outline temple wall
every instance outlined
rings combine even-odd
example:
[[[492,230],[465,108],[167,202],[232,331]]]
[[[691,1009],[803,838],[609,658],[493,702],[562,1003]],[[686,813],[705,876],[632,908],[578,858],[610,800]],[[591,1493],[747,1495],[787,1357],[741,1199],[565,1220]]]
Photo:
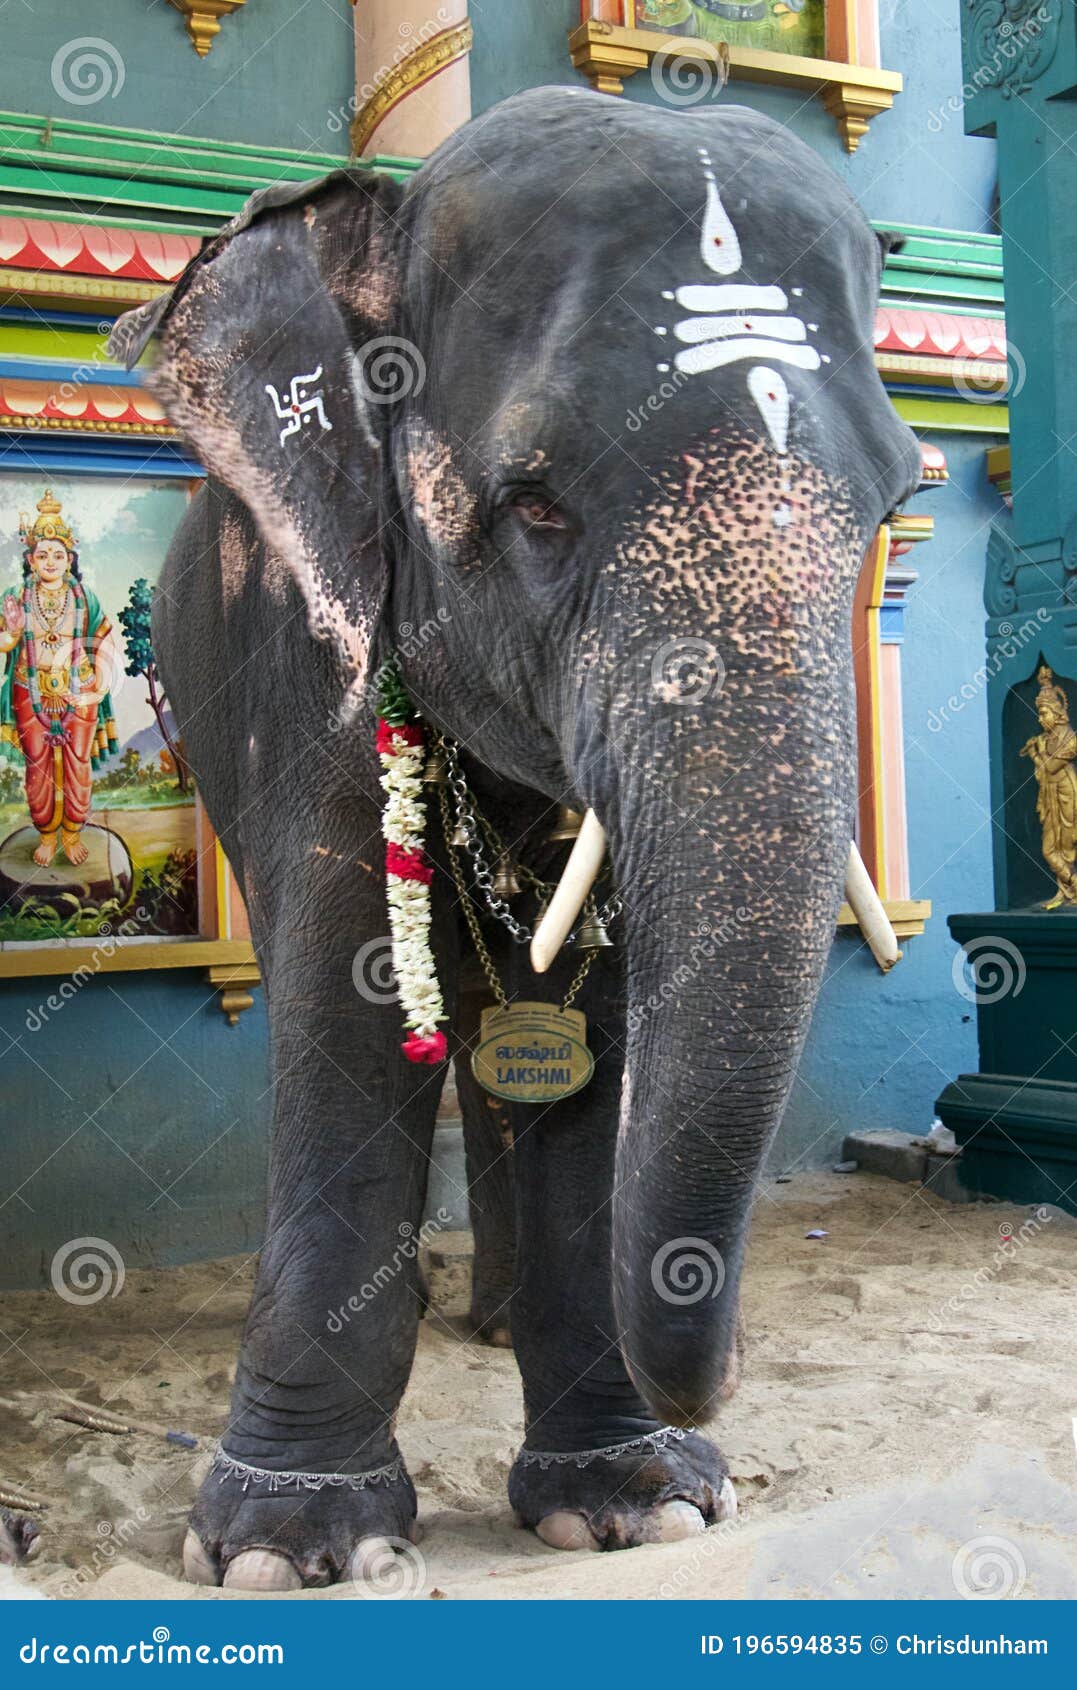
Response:
[[[0,65],[0,109],[41,114],[266,146],[347,152],[347,125],[354,88],[353,8],[348,0],[248,0],[240,11],[225,19],[206,59],[199,58],[187,36],[182,15],[164,0],[152,5],[121,0],[34,0],[33,11],[6,19]],[[120,54],[124,69],[122,88],[95,103],[76,108],[58,97],[51,74],[55,53],[69,42],[83,37],[104,39]]]

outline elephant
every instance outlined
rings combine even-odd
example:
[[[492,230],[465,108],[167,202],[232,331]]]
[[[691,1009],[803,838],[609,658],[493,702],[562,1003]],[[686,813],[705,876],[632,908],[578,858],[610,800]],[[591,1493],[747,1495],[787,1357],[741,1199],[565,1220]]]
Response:
[[[516,94],[454,133],[404,185],[363,165],[258,192],[161,298],[118,320],[110,345],[129,366],[155,341],[151,387],[208,472],[170,547],[154,605],[154,647],[201,795],[245,898],[268,1007],[273,1094],[267,1227],[220,1451],[193,1508],[184,1559],[189,1579],[237,1588],[290,1589],[366,1577],[376,1556],[409,1553],[417,1501],[394,1431],[422,1313],[419,1268],[399,1244],[420,1225],[443,1066],[405,1061],[399,1005],[355,976],[354,961],[388,933],[373,681],[391,656],[428,732],[445,738],[477,809],[539,879],[557,880],[566,847],[547,838],[559,804],[582,810],[603,844],[620,912],[578,995],[595,1067],[588,1085],[545,1106],[487,1097],[468,1068],[478,1008],[466,903],[507,999],[561,1001],[578,974],[579,947],[563,947],[539,979],[523,943],[456,881],[431,803],[431,939],[459,1076],[477,1247],[474,1323],[497,1342],[508,1324],[523,1387],[525,1436],[507,1485],[517,1519],[557,1549],[617,1549],[693,1533],[732,1513],[736,1495],[707,1426],[736,1384],[739,1287],[753,1193],[789,1092],[836,924],[855,816],[852,594],[872,535],[919,483],[920,448],[886,396],[872,354],[883,247],[845,187],[804,142],[757,111],[719,102],[678,110],[560,86]]]

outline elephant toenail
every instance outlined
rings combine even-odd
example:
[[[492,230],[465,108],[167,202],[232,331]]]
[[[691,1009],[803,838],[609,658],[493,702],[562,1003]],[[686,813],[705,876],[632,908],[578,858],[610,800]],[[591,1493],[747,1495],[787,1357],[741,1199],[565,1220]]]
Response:
[[[184,1543],[182,1556],[184,1574],[186,1581],[199,1585],[216,1586],[219,1582],[217,1568],[198,1537],[192,1530],[188,1530]]]
[[[407,1539],[373,1536],[361,1541],[350,1554],[345,1573],[346,1580],[357,1585],[360,1595],[392,1598],[421,1595],[426,1583],[426,1569],[424,1559]]]
[[[255,1591],[294,1590],[302,1588],[303,1581],[295,1567],[283,1556],[264,1549],[251,1549],[238,1554],[229,1564],[223,1580],[223,1587]]]
[[[578,1514],[567,1511],[557,1511],[547,1516],[537,1524],[536,1533],[546,1544],[557,1549],[598,1551],[602,1548],[600,1542],[583,1517]]]
[[[705,1530],[705,1523],[699,1508],[684,1500],[674,1500],[655,1509],[649,1523],[648,1540],[654,1542],[669,1542],[700,1534]]]

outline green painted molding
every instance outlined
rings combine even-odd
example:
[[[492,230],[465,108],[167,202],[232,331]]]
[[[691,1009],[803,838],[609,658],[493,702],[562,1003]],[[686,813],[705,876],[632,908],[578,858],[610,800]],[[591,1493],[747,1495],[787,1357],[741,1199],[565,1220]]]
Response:
[[[22,216],[44,218],[60,216],[147,230],[210,235],[239,211],[251,193],[281,180],[301,182],[356,162],[346,155],[254,147],[199,138],[0,112],[0,210]],[[363,164],[405,181],[422,161],[377,155]]]
[[[872,224],[879,232],[890,231],[905,237],[902,250],[888,254],[880,287],[884,303],[909,304],[929,304],[932,310],[1001,318],[1004,308],[1001,236],[931,228],[919,225],[876,221]]]
[[[1009,408],[1003,404],[980,404],[964,399],[945,399],[897,394],[891,396],[894,407],[900,417],[912,428],[934,432],[948,432],[968,434],[991,434],[1005,437],[1009,432]]]

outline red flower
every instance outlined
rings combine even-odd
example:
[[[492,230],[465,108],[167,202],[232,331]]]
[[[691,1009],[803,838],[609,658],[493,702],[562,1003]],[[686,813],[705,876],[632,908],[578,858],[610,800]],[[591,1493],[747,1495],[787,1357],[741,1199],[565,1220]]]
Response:
[[[406,1058],[411,1062],[431,1065],[435,1065],[445,1060],[447,1056],[447,1043],[445,1035],[440,1030],[431,1035],[423,1036],[416,1033],[410,1034],[401,1047]]]
[[[433,868],[426,861],[424,852],[420,849],[410,850],[389,841],[386,845],[386,858],[385,865],[387,874],[429,885],[433,878]]]
[[[392,725],[379,717],[376,738],[376,749],[379,755],[397,755],[403,746],[420,746],[424,744],[424,732],[419,724]]]

